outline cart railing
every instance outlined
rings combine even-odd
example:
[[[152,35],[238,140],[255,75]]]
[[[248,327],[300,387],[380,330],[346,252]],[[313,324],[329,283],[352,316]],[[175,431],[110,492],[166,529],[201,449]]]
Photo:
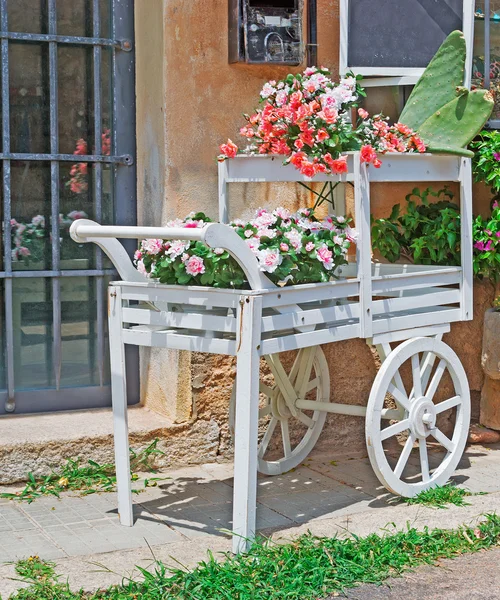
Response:
[[[134,267],[125,249],[118,239],[150,239],[200,241],[212,248],[222,248],[230,253],[242,268],[253,290],[268,289],[275,287],[272,283],[259,268],[256,257],[246,244],[231,227],[218,223],[210,223],[201,228],[152,227],[140,226],[103,226],[91,220],[81,219],[73,222],[70,229],[70,234],[73,240],[78,243],[95,243],[106,253],[115,266],[121,278],[125,281],[144,281],[144,277]]]

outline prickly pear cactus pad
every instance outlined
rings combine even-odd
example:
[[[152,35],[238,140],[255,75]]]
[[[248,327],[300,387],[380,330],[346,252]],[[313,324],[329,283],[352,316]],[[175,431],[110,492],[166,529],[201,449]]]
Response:
[[[431,115],[456,97],[458,87],[462,86],[464,82],[464,77],[466,54],[466,45],[464,35],[459,31],[454,31],[445,40],[415,86],[401,115],[399,121],[416,131]]]
[[[429,117],[418,129],[418,133],[428,147],[428,152],[443,152],[466,155],[471,155],[463,151],[483,127],[490,116],[494,105],[493,97],[488,90],[479,90],[463,93],[463,89],[461,95],[446,104]]]

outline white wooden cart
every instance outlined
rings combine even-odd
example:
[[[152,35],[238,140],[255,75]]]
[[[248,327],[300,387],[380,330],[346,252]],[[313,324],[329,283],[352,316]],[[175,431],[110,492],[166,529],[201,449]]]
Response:
[[[450,322],[472,319],[472,192],[470,159],[451,156],[406,154],[383,156],[380,170],[361,164],[359,152],[348,155],[349,172],[341,176],[319,176],[316,180],[348,181],[354,183],[356,227],[358,234],[356,262],[338,269],[335,282],[277,288],[259,270],[254,254],[233,230],[219,223],[196,229],[101,226],[89,220],[76,220],[70,231],[75,242],[95,242],[110,256],[122,279],[109,285],[109,320],[112,387],[119,511],[122,524],[133,525],[129,462],[124,344],[160,347],[236,356],[236,383],[230,412],[234,425],[235,460],[234,464],[233,547],[236,552],[244,550],[255,533],[257,471],[270,475],[282,473],[300,464],[317,442],[328,413],[363,416],[366,422],[366,440],[370,461],[377,476],[387,489],[406,497],[447,481],[459,462],[465,446],[470,418],[470,399],[467,378],[458,357],[440,338],[450,330]],[[460,182],[462,266],[445,267],[372,264],[370,238],[370,182]],[[139,275],[117,238],[203,240],[208,246],[226,248],[245,270],[251,290],[231,290],[158,284]],[[329,368],[320,344],[362,337],[375,346],[383,363],[376,377],[366,407],[330,402]],[[233,182],[307,181],[291,166],[283,167],[279,157],[241,157],[219,164],[220,221],[227,221],[227,184]],[[268,372],[260,382],[261,356],[268,364]],[[444,433],[440,424],[445,416],[448,429]]]

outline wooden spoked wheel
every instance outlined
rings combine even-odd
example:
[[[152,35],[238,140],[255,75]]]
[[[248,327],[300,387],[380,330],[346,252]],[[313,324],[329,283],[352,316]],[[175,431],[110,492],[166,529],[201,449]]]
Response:
[[[369,457],[374,471],[385,487],[396,494],[406,497],[412,497],[424,490],[446,483],[461,459],[467,439],[470,419],[470,395],[466,374],[457,356],[449,346],[434,338],[413,338],[402,343],[386,357],[375,379],[368,402],[366,421],[366,440]],[[399,419],[388,421],[382,418],[385,409],[389,409],[393,417],[399,410]],[[406,375],[412,382],[405,387],[403,380]]]
[[[330,381],[327,361],[321,348],[316,346],[302,349],[295,353],[287,353],[270,355],[263,357],[269,369],[269,374],[261,376],[260,386],[259,415],[258,471],[263,474],[272,475],[282,474],[296,467],[304,461],[318,440],[326,420],[326,412],[318,410],[300,409],[295,406],[298,399],[320,402],[329,402],[330,392]],[[230,404],[230,426],[234,432],[234,424],[236,385],[234,385]]]

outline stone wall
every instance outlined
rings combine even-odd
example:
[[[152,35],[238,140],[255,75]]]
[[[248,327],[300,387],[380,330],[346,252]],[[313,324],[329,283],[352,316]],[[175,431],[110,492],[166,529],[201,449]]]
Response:
[[[182,217],[192,210],[203,210],[213,218],[217,217],[217,173],[216,158],[219,144],[229,137],[236,141],[242,121],[241,114],[254,108],[262,83],[268,79],[278,79],[291,70],[287,67],[227,64],[227,0],[149,0],[136,3],[138,180],[139,224],[162,224],[174,216]],[[219,441],[217,454],[224,459],[231,455],[231,446],[227,413],[234,373],[234,360],[222,357],[151,350],[142,354],[142,400],[149,407],[167,416],[173,421],[199,423],[218,427]],[[324,346],[330,368],[332,401],[365,405],[377,368],[378,356],[360,339]],[[469,375],[476,412],[482,383],[480,363],[482,316],[494,293],[488,284],[476,284],[475,321],[455,325],[447,339],[460,355]],[[311,205],[311,194],[292,184],[256,185],[232,185],[230,189],[231,216],[249,216],[259,205],[296,207]],[[318,0],[318,63],[329,67],[335,76],[338,66],[339,30],[338,0]],[[334,451],[346,445],[353,450],[364,446],[363,419],[330,415],[316,450]],[[404,203],[404,197],[415,185],[374,185],[372,199],[375,216],[386,215],[395,202]],[[370,99],[374,104],[387,103],[387,113],[392,110],[395,95],[393,89]],[[485,212],[488,198],[484,190],[478,190],[476,210]],[[203,453],[193,452],[192,462],[207,459]],[[352,212],[352,204],[347,197],[347,211]]]

